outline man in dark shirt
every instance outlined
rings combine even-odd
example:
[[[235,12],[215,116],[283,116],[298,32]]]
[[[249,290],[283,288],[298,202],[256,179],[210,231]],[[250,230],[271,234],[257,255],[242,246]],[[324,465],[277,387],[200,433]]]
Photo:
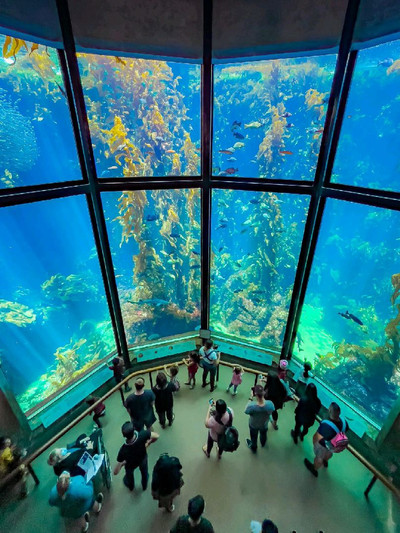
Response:
[[[139,467],[141,474],[143,490],[146,490],[148,482],[148,471],[147,448],[150,444],[158,439],[159,435],[148,430],[136,431],[132,422],[125,422],[121,428],[122,433],[126,440],[125,444],[120,449],[117,458],[117,464],[114,469],[114,475],[118,475],[122,467],[125,466],[125,474],[123,482],[132,492],[135,486],[134,477],[134,470]]]
[[[204,510],[205,504],[203,497],[198,495],[188,501],[188,515],[181,516],[170,531],[170,533],[214,533],[213,527],[209,521],[201,516]]]
[[[312,463],[306,458],[304,461],[306,468],[316,477],[318,477],[318,470],[323,466],[328,467],[328,462],[333,454],[330,450],[330,441],[337,435],[337,431],[331,426],[329,422],[334,424],[340,432],[346,433],[349,428],[347,421],[340,416],[341,411],[338,403],[332,402],[329,408],[329,420],[323,420],[313,437],[314,453],[315,454],[314,463]]]
[[[150,432],[152,429],[152,425],[156,419],[153,407],[155,399],[155,396],[152,390],[145,390],[144,387],[145,383],[144,378],[138,377],[135,382],[135,392],[128,397],[125,402],[125,406],[130,416],[136,430],[141,431],[145,425]]]

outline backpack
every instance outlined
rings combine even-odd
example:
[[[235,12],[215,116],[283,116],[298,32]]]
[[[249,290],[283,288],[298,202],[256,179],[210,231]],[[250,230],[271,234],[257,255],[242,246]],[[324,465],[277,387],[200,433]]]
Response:
[[[224,433],[220,434],[218,437],[218,446],[221,451],[229,452],[233,452],[238,448],[240,444],[239,439],[239,435],[238,431],[232,424],[232,413],[228,410],[229,414],[229,418],[228,422],[225,427]]]
[[[349,440],[344,431],[340,431],[338,427],[332,421],[328,420],[323,421],[336,431],[336,435],[329,441],[329,445],[328,449],[333,453],[339,453],[343,451],[347,448],[349,444]],[[346,427],[346,423],[344,419],[340,418],[342,422],[342,427],[344,428]]]

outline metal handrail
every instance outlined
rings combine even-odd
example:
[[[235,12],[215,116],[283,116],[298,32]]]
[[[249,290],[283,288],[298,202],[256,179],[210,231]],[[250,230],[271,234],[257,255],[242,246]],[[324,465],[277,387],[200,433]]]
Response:
[[[123,397],[121,388],[131,379],[137,376],[153,372],[164,369],[164,365],[160,365],[146,370],[138,370],[133,372],[105,394],[96,402],[84,411],[64,428],[32,454],[26,458],[19,466],[2,479],[0,481],[0,490],[15,478],[20,471],[21,465],[24,465],[29,469],[32,462],[49,448],[59,439],[74,427],[82,420],[93,411],[95,407],[106,400],[116,392],[120,390],[122,398]],[[360,461],[374,476],[365,493],[367,495],[374,482],[378,479],[400,499],[400,492],[390,480],[378,470],[356,450],[353,446],[349,445],[348,449],[356,459]],[[256,375],[260,374],[267,375],[268,372],[257,370],[242,366],[243,371]],[[238,365],[220,360],[219,364],[232,368]],[[183,365],[182,360],[171,364],[179,365]],[[294,400],[299,401],[296,395]]]

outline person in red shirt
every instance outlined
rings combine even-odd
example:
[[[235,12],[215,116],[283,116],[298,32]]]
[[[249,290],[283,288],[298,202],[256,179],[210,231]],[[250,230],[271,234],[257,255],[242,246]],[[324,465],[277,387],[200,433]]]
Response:
[[[105,416],[106,405],[102,402],[96,406],[89,414],[93,414],[93,420],[97,425],[100,429],[102,426],[99,418]],[[100,399],[99,397],[90,395],[85,401],[89,406],[93,405]]]
[[[185,383],[185,385],[190,385],[190,389],[194,388],[196,383],[195,376],[198,370],[200,361],[200,355],[195,351],[191,351],[188,358],[181,361],[187,366],[188,372],[188,382]]]

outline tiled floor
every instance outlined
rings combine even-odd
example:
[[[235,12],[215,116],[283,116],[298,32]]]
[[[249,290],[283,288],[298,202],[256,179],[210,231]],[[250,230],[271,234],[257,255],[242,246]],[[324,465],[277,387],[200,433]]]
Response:
[[[160,439],[149,448],[149,463],[151,470],[160,453],[167,452],[180,457],[185,483],[180,496],[175,499],[176,511],[171,515],[159,510],[148,489],[144,494],[140,487],[131,493],[122,485],[122,473],[114,479],[111,492],[105,491],[105,503],[100,516],[91,518],[90,531],[102,533],[117,532],[130,533],[167,532],[180,514],[186,513],[188,498],[200,493],[206,500],[205,516],[213,523],[216,533],[243,533],[249,530],[250,520],[269,517],[277,523],[280,533],[313,533],[321,530],[325,533],[394,533],[400,531],[400,505],[386,488],[377,482],[371,493],[369,503],[362,494],[372,476],[348,451],[333,457],[328,469],[321,472],[317,480],[304,467],[303,460],[305,456],[312,458],[311,436],[307,436],[305,442],[295,446],[290,437],[294,405],[288,403],[280,414],[279,431],[269,430],[267,447],[253,455],[246,445],[245,439],[248,435],[248,418],[243,413],[253,379],[246,374],[236,397],[224,392],[231,376],[229,369],[222,367],[220,381],[213,397],[226,399],[235,412],[234,425],[239,429],[241,444],[235,454],[225,454],[219,462],[214,451],[208,460],[201,450],[207,435],[204,423],[210,393],[198,384],[193,391],[183,385],[175,399],[176,418],[173,427],[162,430],[157,422],[153,429],[160,433]],[[55,476],[46,463],[47,456],[42,456],[33,464],[41,481],[40,485],[32,490],[28,498],[0,510],[0,532],[34,533],[64,531],[64,525],[55,508],[49,508],[47,501],[50,490],[55,482]],[[107,401],[107,414],[104,420],[104,438],[113,463],[122,440],[119,426],[128,419],[118,394]],[[92,420],[88,419],[80,424],[62,443],[71,441],[76,435],[92,429]],[[182,384],[186,376],[183,368],[179,377]]]

